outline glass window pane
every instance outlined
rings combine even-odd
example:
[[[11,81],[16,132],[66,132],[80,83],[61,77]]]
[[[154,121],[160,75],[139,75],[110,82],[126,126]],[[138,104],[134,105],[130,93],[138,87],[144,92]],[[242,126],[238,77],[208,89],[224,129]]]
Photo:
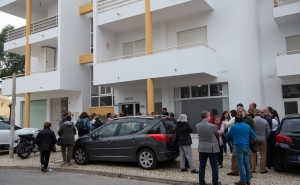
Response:
[[[162,89],[155,89],[154,92],[154,100],[157,101],[161,101],[162,99]]]
[[[93,86],[93,82],[91,82],[91,96],[99,96],[99,86]]]
[[[111,87],[106,87],[106,94],[110,94],[111,92]]]
[[[289,114],[298,113],[298,106],[297,101],[292,101],[294,102],[284,102],[284,104],[285,114]]]
[[[222,85],[224,84],[214,84],[210,85],[210,96],[222,96],[223,95],[222,92]]]
[[[126,123],[122,123],[122,125],[120,129],[119,136],[121,136],[133,134],[140,131],[140,123],[136,122],[130,122]]]
[[[181,98],[190,98],[190,87],[181,87],[181,91],[180,89],[181,93]]]
[[[91,107],[99,107],[99,97],[92,97],[91,100]]]
[[[100,106],[112,106],[112,96],[103,96],[105,97],[100,97]]]
[[[191,88],[192,92],[192,97],[207,97],[208,95],[208,85],[200,85],[196,86],[192,86]]]
[[[106,91],[105,93],[106,89],[105,86],[101,86],[101,94],[106,94]]]
[[[292,85],[282,85],[282,92],[284,100],[286,98],[300,98],[300,84],[296,84]]]
[[[103,127],[95,132],[93,135],[93,137],[97,138],[101,137],[99,138],[104,137],[111,137],[115,135],[115,132],[118,125],[118,123],[113,123],[108,125],[104,127]]]

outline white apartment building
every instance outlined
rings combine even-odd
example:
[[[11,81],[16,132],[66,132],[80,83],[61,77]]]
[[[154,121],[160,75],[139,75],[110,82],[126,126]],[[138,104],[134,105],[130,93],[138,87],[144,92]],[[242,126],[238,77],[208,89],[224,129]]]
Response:
[[[194,125],[201,121],[200,115],[201,111],[216,108],[220,114],[224,111],[234,109],[239,102],[248,108],[249,103],[255,101],[259,108],[271,105],[282,116],[289,113],[298,113],[300,109],[300,0],[230,0],[226,1],[210,0],[96,0],[16,0],[1,0],[0,6],[1,11],[27,19],[27,27],[18,28],[9,32],[5,45],[5,51],[26,55],[26,75],[17,78],[17,94],[16,119],[19,125],[41,127],[44,121],[51,121],[55,130],[62,111],[71,110],[74,121],[82,111],[99,113],[103,115],[108,112],[115,113],[124,112],[128,114],[159,112],[165,106],[177,116],[182,113],[187,114],[190,124]],[[9,78],[3,81],[3,95],[11,95],[12,82]]]

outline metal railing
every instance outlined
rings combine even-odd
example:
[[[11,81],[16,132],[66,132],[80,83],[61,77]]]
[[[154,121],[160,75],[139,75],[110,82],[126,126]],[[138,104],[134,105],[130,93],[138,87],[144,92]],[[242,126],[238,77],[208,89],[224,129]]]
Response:
[[[43,19],[39,21],[32,23],[31,24],[31,34],[37,33],[42,31],[50,29],[58,26],[58,15],[55,16]],[[21,38],[26,36],[26,26],[24,26],[16,29],[10,30],[6,33],[5,40],[6,42],[20,38]]]
[[[278,7],[284,5],[292,3],[299,1],[300,1],[300,0],[274,0],[274,7]]]
[[[277,56],[287,55],[298,54],[300,53],[300,50],[291,50],[293,51],[289,51],[277,53]]]
[[[98,0],[98,12],[99,14],[107,11],[115,9],[120,7],[125,6],[142,1],[144,0]]]
[[[33,74],[39,74],[49,72],[55,71],[58,69],[56,68],[51,68],[47,69],[38,71],[31,72],[29,73],[30,75]],[[7,77],[2,77],[2,80],[4,80],[12,78],[12,76],[5,76]],[[26,75],[24,74],[20,74],[16,75],[16,77],[21,77]]]
[[[206,44],[201,42],[196,42],[198,43],[193,43],[189,44],[181,45],[173,47],[166,48],[162,49],[154,50],[153,49],[152,54],[156,54],[166,52],[177,50],[185,49],[190,48],[196,47],[203,46],[212,50],[215,52],[216,50]],[[109,62],[114,61],[126,59],[130,58],[134,58],[138,57],[145,56],[146,52],[142,52],[142,53],[133,54],[124,56],[110,58],[97,61],[97,63]]]

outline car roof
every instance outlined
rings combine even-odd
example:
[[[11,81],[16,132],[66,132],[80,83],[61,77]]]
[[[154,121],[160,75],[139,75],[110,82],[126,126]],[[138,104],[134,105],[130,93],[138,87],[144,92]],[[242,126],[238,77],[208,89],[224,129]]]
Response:
[[[300,118],[300,114],[298,113],[294,113],[296,114],[291,114],[285,115],[282,119],[296,118]]]
[[[132,116],[122,117],[116,118],[113,120],[117,120],[130,119],[142,119],[157,120],[165,119],[168,117],[164,115],[140,115],[138,116]]]

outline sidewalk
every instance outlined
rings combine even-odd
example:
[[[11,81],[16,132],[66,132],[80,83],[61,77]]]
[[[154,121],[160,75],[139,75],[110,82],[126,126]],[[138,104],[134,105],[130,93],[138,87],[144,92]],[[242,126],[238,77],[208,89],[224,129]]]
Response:
[[[144,170],[140,168],[137,163],[128,163],[106,162],[91,162],[87,165],[79,165],[75,164],[70,167],[60,167],[61,156],[61,152],[55,152],[57,153],[51,154],[49,167],[56,171],[64,171],[82,173],[91,173],[100,175],[134,179],[157,182],[176,184],[188,184],[186,185],[198,184],[198,175],[187,172],[180,172],[179,159],[169,162],[160,163],[155,170]],[[300,168],[288,168],[285,173],[277,173],[273,170],[270,170],[268,174],[253,173],[254,176],[251,181],[251,184],[256,185],[286,184],[293,185],[299,184],[299,180]],[[8,154],[0,154],[0,168],[22,168],[37,169],[37,173],[40,173],[39,169],[40,165],[39,158],[40,157],[39,153],[31,154],[30,158],[23,160],[16,155],[14,159],[8,159]],[[231,162],[228,156],[224,156],[224,168],[219,170],[219,179],[224,184],[233,184],[240,179],[238,176],[227,176],[226,173],[230,172]],[[208,165],[206,171],[206,182],[211,183],[211,169],[208,161]],[[193,149],[193,155],[196,166],[199,167],[198,154],[197,149]]]

